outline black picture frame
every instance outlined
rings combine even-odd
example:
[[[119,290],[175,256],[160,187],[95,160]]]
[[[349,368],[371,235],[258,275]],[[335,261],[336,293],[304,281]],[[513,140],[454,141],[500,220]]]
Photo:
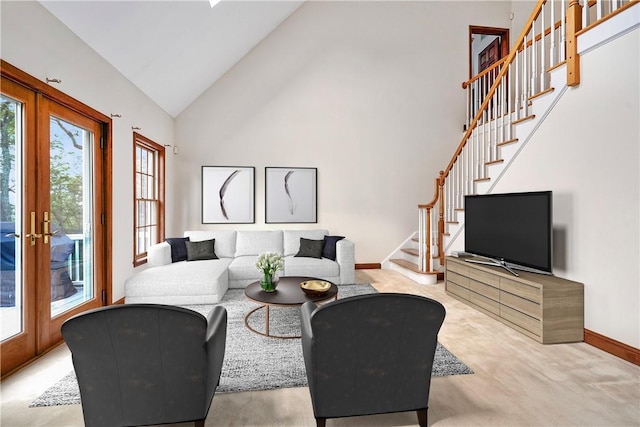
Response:
[[[202,224],[244,224],[255,223],[255,167],[237,166],[202,166],[201,176],[202,188]]]
[[[282,223],[318,223],[317,198],[317,168],[309,167],[265,167],[265,223],[271,224]]]

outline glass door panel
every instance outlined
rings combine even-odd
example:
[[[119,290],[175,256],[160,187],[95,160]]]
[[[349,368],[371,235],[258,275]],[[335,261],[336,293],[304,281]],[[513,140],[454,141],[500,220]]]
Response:
[[[5,77],[3,61],[0,89],[0,359],[1,376],[6,375],[62,341],[60,329],[66,319],[83,311],[103,305],[107,302],[106,279],[108,275],[107,227],[104,223],[109,184],[105,166],[109,165],[110,151],[102,148],[101,137],[109,128],[101,114],[61,94],[64,105],[54,100],[59,94],[42,94],[27,83],[35,80],[15,70],[10,71],[28,81],[23,84]]]
[[[22,240],[20,236],[22,212],[21,190],[22,186],[21,155],[23,142],[22,131],[23,103],[6,96],[0,94],[0,251],[0,322],[1,342],[24,331],[22,259]]]
[[[42,222],[43,237],[39,243],[40,253],[38,270],[40,275],[38,306],[39,310],[38,327],[38,343],[43,349],[53,345],[61,340],[60,328],[66,319],[85,310],[101,306],[106,299],[104,275],[105,270],[104,235],[101,219],[104,208],[103,181],[96,176],[103,177],[103,151],[99,145],[102,128],[100,123],[43,96],[40,103],[39,157],[46,166],[40,167],[39,174],[41,186],[37,203],[38,221]]]
[[[92,234],[94,213],[93,196],[93,153],[94,135],[92,131],[83,128],[61,118],[52,115],[49,122],[50,144],[50,210],[45,213],[44,221],[49,230],[44,231],[45,236],[50,233],[51,317],[55,317],[94,298],[95,290],[93,281],[92,242]]]
[[[34,120],[36,108],[35,95],[27,89],[1,76],[0,113],[0,367],[3,375],[13,370],[37,354],[36,313],[36,272],[35,263],[36,246],[30,244],[30,222],[31,214],[35,209],[35,193],[27,189],[35,186],[35,171],[33,157],[36,129]]]

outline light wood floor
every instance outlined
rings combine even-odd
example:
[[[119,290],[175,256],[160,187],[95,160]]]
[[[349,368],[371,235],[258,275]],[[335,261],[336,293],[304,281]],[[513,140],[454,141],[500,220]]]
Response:
[[[372,283],[380,292],[404,292],[424,295],[441,301],[447,309],[447,316],[439,337],[441,343],[475,371],[472,375],[433,378],[429,406],[429,426],[640,426],[640,368],[583,343],[552,345],[541,345],[444,294],[442,283],[431,286],[421,286],[392,271],[380,270],[357,270],[356,275],[357,283]],[[5,427],[24,426],[83,426],[81,405],[40,408],[28,408],[29,403],[72,369],[69,353],[64,344],[1,383],[1,425]],[[215,395],[206,426],[315,426],[307,387],[268,391]],[[414,412],[374,416],[329,420],[327,426],[416,426],[417,420]]]

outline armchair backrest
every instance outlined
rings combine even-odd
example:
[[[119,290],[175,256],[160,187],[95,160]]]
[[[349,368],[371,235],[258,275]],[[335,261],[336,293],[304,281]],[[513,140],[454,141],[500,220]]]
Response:
[[[178,421],[205,419],[211,400],[206,401],[211,387],[207,384],[207,350],[205,344],[208,320],[197,312],[178,307],[148,304],[130,304],[104,307],[83,313],[66,321],[62,327],[62,335],[72,354],[73,362],[80,389],[85,424],[93,426],[115,426],[157,424]]]
[[[437,336],[445,316],[445,309],[438,301],[414,295],[381,293],[365,295],[342,299],[317,308],[310,316],[311,340],[306,336],[303,324],[303,345],[310,389],[316,417],[337,417],[414,410],[427,407],[432,369],[437,341]]]

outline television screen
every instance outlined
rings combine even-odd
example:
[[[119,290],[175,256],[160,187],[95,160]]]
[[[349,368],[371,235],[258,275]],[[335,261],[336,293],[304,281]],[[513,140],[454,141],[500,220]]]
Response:
[[[552,191],[537,192],[479,195],[465,196],[465,252],[507,262],[513,268],[526,267],[548,273],[552,273]]]

